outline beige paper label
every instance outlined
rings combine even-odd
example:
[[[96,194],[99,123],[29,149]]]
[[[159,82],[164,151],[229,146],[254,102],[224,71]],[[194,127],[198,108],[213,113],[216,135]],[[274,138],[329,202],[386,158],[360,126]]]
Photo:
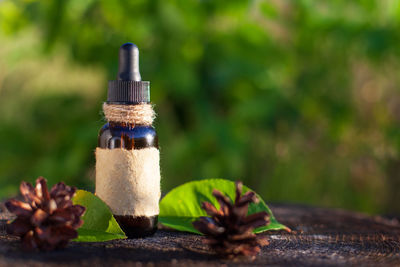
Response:
[[[120,148],[116,149],[110,149],[96,148],[96,195],[104,201],[110,208],[115,215],[152,216],[159,214],[160,184],[159,150],[156,148],[148,148],[133,150],[128,150]]]

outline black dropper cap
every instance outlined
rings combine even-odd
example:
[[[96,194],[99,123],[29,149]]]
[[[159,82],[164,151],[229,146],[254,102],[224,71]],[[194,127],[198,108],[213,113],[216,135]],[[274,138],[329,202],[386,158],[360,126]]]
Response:
[[[150,103],[150,82],[146,81],[141,81],[141,77],[139,69],[139,49],[134,43],[125,43],[120,47],[119,54],[119,69],[118,71],[117,80],[109,81],[109,83],[107,103],[112,104],[131,104]]]

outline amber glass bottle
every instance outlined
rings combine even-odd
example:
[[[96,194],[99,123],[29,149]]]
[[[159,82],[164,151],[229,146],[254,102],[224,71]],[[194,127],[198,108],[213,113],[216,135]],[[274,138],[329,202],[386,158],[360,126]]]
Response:
[[[151,124],[141,124],[141,117],[136,121],[128,118],[124,121],[124,112],[118,119],[118,121],[113,121],[113,117],[107,117],[107,113],[105,112],[106,117],[108,121],[101,129],[98,137],[98,149],[96,150],[96,192],[110,207],[117,221],[129,238],[148,236],[154,233],[157,228],[158,213],[154,214],[154,210],[158,210],[158,199],[150,201],[153,204],[143,203],[146,201],[138,200],[141,204],[130,203],[125,201],[125,205],[132,206],[130,209],[131,213],[123,211],[122,214],[117,214],[116,210],[120,210],[118,197],[124,198],[126,196],[116,194],[127,194],[122,192],[118,192],[111,191],[120,187],[119,191],[124,191],[125,187],[122,183],[127,183],[126,187],[135,187],[142,188],[143,186],[131,185],[140,181],[152,180],[152,177],[131,177],[137,175],[150,175],[155,173],[159,175],[159,162],[147,162],[153,160],[140,155],[141,151],[153,148],[153,153],[158,153],[158,138],[155,130]],[[138,49],[133,43],[128,43],[121,46],[119,61],[119,73],[116,81],[110,81],[109,85],[108,98],[106,104],[111,108],[115,106],[121,109],[128,108],[132,110],[136,107],[141,108],[141,105],[149,105],[150,101],[149,92],[149,82],[141,81],[138,62]],[[101,160],[98,153],[108,153],[109,150],[122,151],[121,153],[131,153],[125,151],[131,151],[134,156],[139,155],[140,159],[136,161],[156,169],[151,172],[143,170],[137,174],[120,175],[121,170],[113,171],[121,166],[130,169],[140,168],[142,166],[130,166],[122,165],[113,158]],[[147,186],[146,190],[159,190],[159,180],[155,179],[157,183]],[[156,207],[148,214],[146,207],[151,205]],[[106,175],[103,175],[103,169],[112,166]],[[128,196],[136,201],[142,194],[138,194],[139,196]],[[97,181],[97,180],[105,176],[108,181]],[[134,209],[137,207],[141,209],[138,215]],[[135,194],[136,190],[126,191],[130,194]],[[113,180],[117,181],[121,184],[114,185]],[[128,177],[125,182],[121,176]],[[101,190],[99,184],[102,183]],[[118,156],[120,160],[122,156]]]
[[[108,149],[123,148],[128,150],[135,149],[141,149],[151,147],[158,148],[158,138],[155,129],[151,126],[133,125],[125,123],[119,123],[109,121],[111,122],[105,124],[100,130],[98,140],[98,147]],[[129,238],[140,237],[151,235],[157,230],[157,215],[149,217],[145,216],[119,215],[114,214],[114,216],[121,227]]]

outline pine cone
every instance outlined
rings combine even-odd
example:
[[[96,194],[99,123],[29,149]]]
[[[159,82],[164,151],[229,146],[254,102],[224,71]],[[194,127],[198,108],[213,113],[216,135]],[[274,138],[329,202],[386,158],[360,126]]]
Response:
[[[19,201],[14,199],[9,200],[5,204],[8,210],[18,216],[15,220],[7,225],[7,233],[20,237],[24,248],[30,250],[37,249],[46,251],[65,247],[70,239],[76,238],[78,234],[76,230],[84,223],[80,218],[85,211],[85,207],[78,205],[73,205],[72,198],[77,188],[67,186],[61,182],[53,186],[49,194],[46,181],[43,177],[39,177],[36,181],[36,189],[30,183],[22,182],[20,186],[20,191],[26,202]]]
[[[193,222],[194,227],[208,238],[204,241],[221,256],[231,258],[237,256],[254,256],[258,254],[261,246],[268,245],[268,241],[264,238],[257,236],[253,233],[253,229],[259,227],[269,224],[269,215],[265,212],[260,212],[247,216],[249,204],[253,202],[257,203],[259,201],[254,192],[247,192],[242,197],[242,182],[236,181],[236,197],[234,203],[226,196],[216,189],[213,190],[213,194],[220,205],[219,211],[210,202],[203,202],[202,207],[210,217],[200,217],[198,221]]]

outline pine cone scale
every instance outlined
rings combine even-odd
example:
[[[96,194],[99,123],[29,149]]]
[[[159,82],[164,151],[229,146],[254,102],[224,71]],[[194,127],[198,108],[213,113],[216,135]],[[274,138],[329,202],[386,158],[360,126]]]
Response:
[[[241,200],[238,200],[237,205],[239,206],[248,204],[252,202],[256,203],[258,202],[258,198],[257,198],[255,193],[251,191],[250,191],[246,193],[239,199]]]
[[[47,218],[48,217],[48,213],[41,209],[37,209],[32,215],[30,220],[32,225],[36,226],[40,226]]]
[[[267,212],[263,211],[259,212],[258,212],[247,216],[244,220],[245,223],[249,223],[253,221],[261,219],[268,220],[269,220],[269,214]]]
[[[219,191],[215,189],[213,191],[213,195],[217,200],[221,206],[225,207],[229,207],[231,206],[231,202],[229,198],[224,195]]]
[[[6,202],[5,205],[9,211],[13,213],[18,216],[23,217],[27,217],[31,216],[32,212],[32,207],[27,203],[26,203],[16,200],[13,199]]]
[[[242,234],[233,235],[229,237],[229,240],[236,241],[240,241],[249,240],[249,241],[253,240],[256,236],[253,232],[252,234],[251,228],[250,230],[248,230]]]
[[[41,199],[41,202],[45,202],[49,200],[50,199],[50,195],[48,191],[46,182],[44,178],[43,177],[39,177],[36,181],[36,184],[35,193],[38,198]]]
[[[211,218],[207,217],[201,217],[199,221],[194,222],[196,229],[203,233],[213,235],[221,234],[226,230],[222,227],[220,227],[213,222],[209,220]]]
[[[218,216],[222,215],[222,212],[218,211],[211,203],[207,202],[203,202],[202,205],[202,207],[206,212],[209,216]]]
[[[241,197],[243,184],[239,181],[236,181],[235,184],[235,202],[233,203],[237,204]]]
[[[56,223],[65,223],[69,221],[72,221],[74,218],[73,214],[69,213],[71,212],[67,210],[56,210],[49,219],[53,222]]]
[[[243,220],[244,224],[253,228],[257,228],[265,225],[269,223],[269,217],[268,213],[264,212],[261,212],[257,213],[250,215]]]
[[[35,202],[36,195],[35,197],[35,191],[34,187],[30,184],[26,182],[22,182],[20,186],[20,191],[25,200],[26,201],[30,203]]]

